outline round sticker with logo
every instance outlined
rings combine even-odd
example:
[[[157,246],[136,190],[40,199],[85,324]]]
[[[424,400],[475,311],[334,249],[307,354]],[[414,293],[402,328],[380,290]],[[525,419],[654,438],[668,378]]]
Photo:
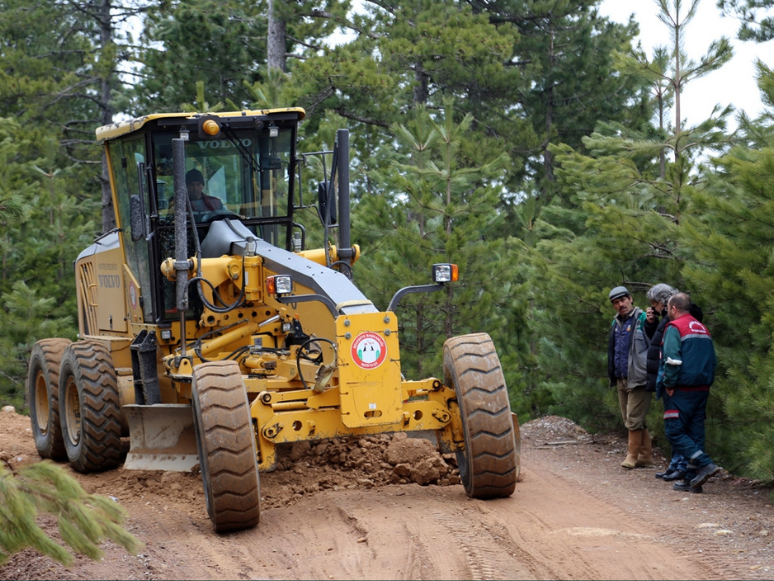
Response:
[[[358,335],[353,342],[351,349],[351,355],[355,364],[364,369],[373,369],[378,367],[385,361],[387,352],[386,342],[379,334],[371,332],[363,332]]]

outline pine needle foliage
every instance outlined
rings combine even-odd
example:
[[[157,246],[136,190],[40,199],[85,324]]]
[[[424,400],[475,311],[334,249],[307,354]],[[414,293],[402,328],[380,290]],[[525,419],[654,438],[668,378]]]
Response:
[[[214,113],[222,110],[224,106],[222,102],[219,102],[213,105],[209,104],[205,97],[205,87],[204,81],[196,81],[196,100],[192,103],[181,103],[180,106],[183,111],[194,113]]]
[[[553,398],[543,397],[552,412],[570,416],[593,429],[609,429],[621,423],[614,390],[609,390],[605,363],[608,333],[614,313],[607,300],[608,289],[623,284],[634,294],[635,305],[645,308],[645,293],[651,285],[662,281],[691,292],[681,271],[691,254],[680,245],[683,220],[697,211],[694,200],[705,186],[705,169],[695,160],[707,151],[722,152],[730,143],[725,131],[730,108],[714,110],[710,118],[694,126],[685,126],[680,115],[680,93],[688,82],[722,66],[731,55],[726,41],[711,45],[698,65],[688,60],[681,49],[688,22],[697,6],[694,0],[687,7],[679,0],[659,0],[660,18],[669,26],[674,45],[667,62],[665,49],[658,49],[650,62],[639,51],[618,59],[626,75],[639,76],[650,92],[650,122],[636,127],[618,123],[599,123],[594,133],[582,139],[583,149],[564,145],[548,146],[558,165],[555,174],[560,193],[556,202],[544,208],[535,228],[537,239],[528,256],[535,271],[536,307],[534,326],[539,335],[538,366],[544,373],[543,387]],[[673,123],[666,126],[662,112],[674,98]],[[651,426],[658,425],[658,406],[652,406]],[[695,301],[701,303],[702,297],[694,294]]]
[[[685,274],[702,293],[713,297],[712,330],[718,348],[720,369],[713,391],[723,403],[723,421],[708,434],[719,448],[727,467],[765,481],[774,481],[774,349],[771,344],[774,333],[774,299],[770,290],[774,284],[774,252],[770,249],[774,236],[774,134],[770,111],[759,119],[743,125],[745,137],[759,146],[754,149],[742,144],[718,160],[718,170],[712,174],[707,188],[696,197],[698,215],[685,221],[684,243],[696,258],[685,267]],[[774,72],[759,62],[759,87],[770,103],[774,92]]]
[[[4,563],[11,555],[29,547],[67,566],[71,565],[74,559],[70,550],[98,561],[104,554],[98,545],[105,540],[113,541],[135,555],[143,546],[141,542],[128,532],[123,526],[126,516],[125,510],[112,500],[98,495],[87,494],[76,481],[66,473],[64,469],[48,461],[44,461],[14,470],[7,466],[0,465],[0,564]],[[59,534],[66,547],[54,541],[37,523],[38,516],[43,514],[53,515],[57,521]]]
[[[358,205],[356,219],[364,250],[369,256],[368,264],[358,265],[358,278],[381,306],[385,307],[393,293],[402,286],[428,284],[431,264],[451,261],[460,267],[460,281],[446,286],[442,291],[408,296],[399,305],[402,359],[407,375],[440,373],[442,345],[446,338],[471,332],[497,329],[502,322],[496,314],[497,304],[507,302],[513,291],[511,287],[511,248],[505,240],[487,236],[503,217],[495,210],[507,160],[504,154],[475,164],[460,154],[461,147],[473,121],[472,115],[457,115],[453,99],[445,99],[443,111],[434,116],[420,105],[409,121],[392,127],[402,158],[392,165],[390,173],[375,173],[371,176],[382,191],[381,195],[365,196]]]

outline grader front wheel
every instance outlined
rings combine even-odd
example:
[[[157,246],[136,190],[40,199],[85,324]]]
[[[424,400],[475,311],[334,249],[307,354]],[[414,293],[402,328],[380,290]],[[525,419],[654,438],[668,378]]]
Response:
[[[59,377],[62,354],[71,341],[67,339],[55,338],[41,340],[34,345],[31,353],[27,381],[27,391],[29,399],[32,431],[36,447],[40,456],[47,459],[66,460],[67,456],[62,435],[59,413]]]
[[[255,439],[246,392],[238,364],[233,361],[219,361],[200,364],[194,369],[192,387],[193,412],[200,466],[208,513],[217,532],[235,531],[256,526],[259,522],[260,508],[260,492]]]
[[[519,473],[519,458],[515,431],[505,381],[497,354],[493,343],[487,334],[481,333],[451,338],[444,343],[444,378],[446,385],[452,386],[456,393],[463,429],[465,450],[457,453],[457,460],[463,485],[468,496],[479,499],[506,497],[513,493]]]

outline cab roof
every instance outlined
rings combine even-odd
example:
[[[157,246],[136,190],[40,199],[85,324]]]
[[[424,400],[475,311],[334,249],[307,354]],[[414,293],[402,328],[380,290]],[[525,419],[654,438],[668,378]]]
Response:
[[[305,109],[297,107],[286,108],[255,110],[246,110],[231,112],[206,113],[194,113],[188,112],[151,114],[110,124],[96,129],[96,139],[101,143],[139,130],[148,122],[161,119],[186,118],[195,120],[203,116],[232,117],[239,117],[264,116],[281,113],[297,113],[299,121],[305,118]]]

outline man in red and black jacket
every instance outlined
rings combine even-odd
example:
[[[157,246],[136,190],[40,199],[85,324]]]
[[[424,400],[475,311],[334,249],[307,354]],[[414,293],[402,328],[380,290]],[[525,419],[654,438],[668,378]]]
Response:
[[[688,475],[685,481],[674,485],[675,490],[699,490],[706,481],[720,470],[704,449],[705,442],[704,427],[709,390],[713,382],[717,362],[713,341],[707,328],[689,313],[691,302],[687,293],[677,293],[668,301],[668,312],[670,320],[665,329],[661,367],[663,374],[659,382],[665,391],[664,400],[665,411],[664,415],[666,436],[673,448],[688,460]]]

